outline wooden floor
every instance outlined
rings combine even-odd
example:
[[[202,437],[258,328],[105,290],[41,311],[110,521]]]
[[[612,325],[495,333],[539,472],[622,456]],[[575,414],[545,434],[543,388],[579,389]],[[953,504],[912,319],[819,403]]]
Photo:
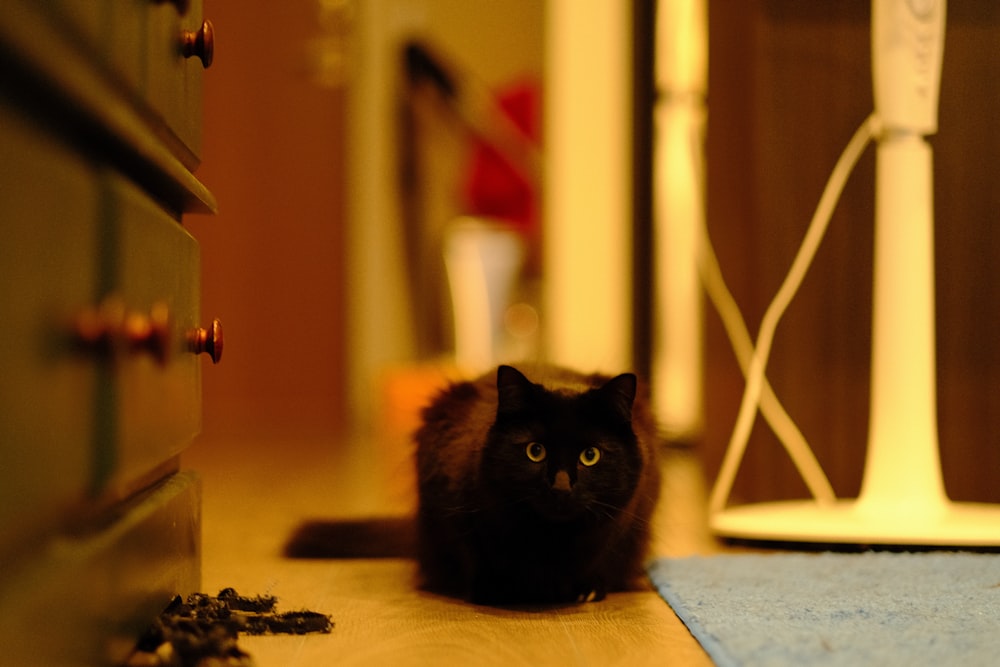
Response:
[[[281,549],[292,531],[303,519],[329,519],[405,513],[413,506],[409,467],[358,442],[343,448],[320,442],[217,442],[201,440],[184,456],[184,467],[200,471],[204,485],[203,522],[203,591],[212,593],[229,586],[246,595],[271,594],[279,597],[278,610],[310,609],[330,614],[336,626],[330,635],[247,637],[239,641],[261,667],[301,667],[321,665],[596,665],[711,665],[710,660],[665,602],[654,592],[612,594],[604,601],[556,609],[506,610],[472,605],[418,591],[413,585],[414,563],[407,560],[294,560],[281,557]],[[716,549],[705,530],[704,485],[696,463],[688,454],[675,454],[664,461],[665,489],[658,524],[657,553],[682,555]]]

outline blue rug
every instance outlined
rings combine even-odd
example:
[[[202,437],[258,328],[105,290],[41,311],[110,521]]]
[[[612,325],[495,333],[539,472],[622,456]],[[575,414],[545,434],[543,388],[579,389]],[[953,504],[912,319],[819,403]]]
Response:
[[[649,569],[654,585],[719,667],[802,665],[925,665],[934,667],[1000,665],[1000,554],[935,553],[908,553],[729,555],[656,560]]]

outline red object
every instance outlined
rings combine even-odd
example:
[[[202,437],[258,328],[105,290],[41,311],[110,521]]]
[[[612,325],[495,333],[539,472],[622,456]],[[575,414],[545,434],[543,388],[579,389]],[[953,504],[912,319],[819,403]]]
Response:
[[[537,238],[539,218],[539,193],[531,177],[512,164],[493,148],[480,139],[473,139],[466,178],[463,187],[463,197],[468,214],[503,220],[522,233],[532,243]],[[538,146],[540,142],[541,129],[540,88],[536,81],[524,81],[506,88],[497,95],[497,104],[516,126]]]

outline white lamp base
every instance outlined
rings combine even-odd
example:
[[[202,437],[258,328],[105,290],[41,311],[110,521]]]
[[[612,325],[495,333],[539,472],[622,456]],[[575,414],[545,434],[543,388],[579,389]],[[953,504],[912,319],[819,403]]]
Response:
[[[716,533],[729,538],[765,541],[841,544],[958,547],[1000,547],[1000,505],[944,501],[920,509],[891,506],[880,507],[874,501],[842,500],[831,503],[821,504],[813,500],[759,503],[730,507],[712,514],[709,527]]]

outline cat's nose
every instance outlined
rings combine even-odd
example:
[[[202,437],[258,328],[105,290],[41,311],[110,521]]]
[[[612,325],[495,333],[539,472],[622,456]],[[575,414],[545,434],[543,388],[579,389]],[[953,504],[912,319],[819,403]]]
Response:
[[[567,492],[571,491],[571,482],[568,472],[561,470],[556,473],[552,488],[555,490]]]

